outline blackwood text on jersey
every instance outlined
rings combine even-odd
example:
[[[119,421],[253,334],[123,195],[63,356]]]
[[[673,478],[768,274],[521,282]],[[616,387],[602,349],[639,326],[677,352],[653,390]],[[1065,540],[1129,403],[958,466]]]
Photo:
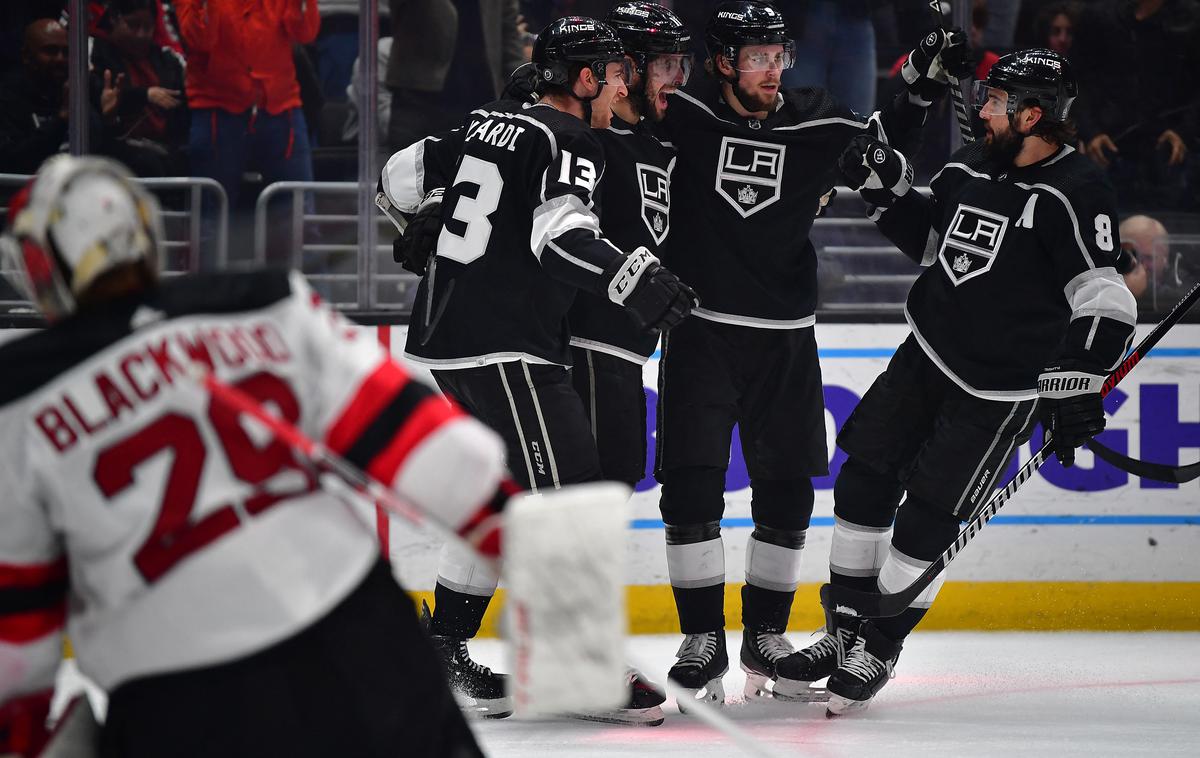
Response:
[[[138,405],[154,400],[164,385],[173,385],[178,378],[191,383],[189,367],[199,364],[211,372],[221,367],[237,369],[247,366],[281,364],[292,360],[292,355],[276,325],[265,321],[257,324],[237,325],[203,325],[181,328],[147,341],[138,341],[62,391],[50,402],[39,407],[34,414],[35,423],[57,452],[65,453],[83,437],[95,435],[125,414],[135,414]]]

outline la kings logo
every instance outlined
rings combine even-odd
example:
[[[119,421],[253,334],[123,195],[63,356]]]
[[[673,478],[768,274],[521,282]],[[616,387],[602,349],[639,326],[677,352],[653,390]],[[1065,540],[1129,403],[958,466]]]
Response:
[[[667,171],[652,165],[637,163],[636,166],[641,199],[641,217],[658,245],[662,245],[669,232],[669,211],[670,203],[669,176]]]
[[[1009,221],[1005,216],[960,203],[943,238],[939,258],[943,269],[955,286],[989,271],[1002,244]]]
[[[750,216],[779,200],[786,146],[730,137],[723,137],[720,151],[715,184],[716,191],[745,218]]]

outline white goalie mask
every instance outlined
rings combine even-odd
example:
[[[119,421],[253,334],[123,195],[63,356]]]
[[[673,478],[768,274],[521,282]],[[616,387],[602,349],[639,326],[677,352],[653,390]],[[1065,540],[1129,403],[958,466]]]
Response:
[[[60,320],[75,311],[78,296],[104,274],[123,265],[141,261],[155,271],[161,231],[161,220],[156,200],[133,181],[129,172],[116,162],[102,158],[59,155],[45,161],[32,181],[13,198],[9,212],[9,227],[3,238],[3,253],[7,259],[5,267],[19,270],[26,293],[50,322]]]

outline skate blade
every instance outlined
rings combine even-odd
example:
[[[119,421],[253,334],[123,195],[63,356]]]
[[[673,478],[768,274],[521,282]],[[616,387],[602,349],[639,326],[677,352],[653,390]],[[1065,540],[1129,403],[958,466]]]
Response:
[[[719,706],[724,705],[725,699],[725,693],[722,680],[723,675],[709,681],[705,686],[695,690],[684,688],[692,696],[691,701],[708,703]],[[678,700],[677,704],[681,713],[688,713],[689,702]]]
[[[844,715],[848,715],[866,710],[871,700],[854,700],[837,695],[831,694],[828,701],[826,716],[828,718],[835,718]]]
[[[771,699],[783,702],[824,703],[829,700],[829,694],[824,687],[813,687],[810,683],[787,680],[780,681],[771,679],[760,672],[754,671],[742,666],[747,676],[744,692],[747,702],[756,699]]]
[[[471,718],[488,719],[500,719],[510,717],[513,712],[513,706],[511,698],[487,699],[474,699],[455,692],[455,699],[463,713]]]
[[[654,727],[663,724],[666,716],[658,705],[647,708],[639,709],[618,709],[610,711],[591,713],[575,713],[569,714],[572,718],[603,723],[638,726]]]

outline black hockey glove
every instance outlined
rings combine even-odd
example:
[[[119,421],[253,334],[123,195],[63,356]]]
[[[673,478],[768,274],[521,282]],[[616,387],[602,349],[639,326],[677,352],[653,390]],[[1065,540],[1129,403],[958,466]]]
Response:
[[[501,94],[501,99],[533,104],[537,103],[539,99],[537,88],[540,81],[536,65],[530,62],[517,67],[509,76],[508,80]]]
[[[442,228],[441,212],[443,190],[439,188],[428,193],[419,205],[415,214],[408,223],[402,235],[393,242],[393,258],[405,269],[420,276],[425,276],[429,260],[436,252],[436,244]]]
[[[901,70],[911,103],[928,107],[947,91],[948,75],[961,80],[972,76],[974,65],[969,48],[967,34],[961,29],[956,28],[948,31],[935,30],[926,35],[909,55]]]
[[[1077,361],[1064,360],[1056,365],[1044,369],[1038,380],[1039,410],[1045,433],[1049,435],[1055,454],[1063,467],[1073,466],[1076,449],[1105,429],[1106,421],[1102,402],[1101,389],[1106,378],[1103,371]]]
[[[888,207],[898,198],[906,194],[912,186],[913,168],[903,154],[876,138],[866,135],[857,135],[839,157],[838,166],[848,186],[859,191],[864,201],[874,206]]]
[[[607,292],[609,299],[626,308],[637,325],[645,331],[663,332],[672,328],[688,316],[699,303],[696,293],[661,264],[645,247],[639,247],[634,253],[618,258],[605,273],[608,281]]]

